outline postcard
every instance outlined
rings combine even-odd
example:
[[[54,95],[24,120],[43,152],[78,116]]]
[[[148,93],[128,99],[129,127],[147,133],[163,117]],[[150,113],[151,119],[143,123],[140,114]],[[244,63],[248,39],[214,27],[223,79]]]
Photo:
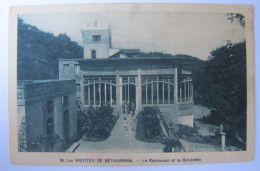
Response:
[[[10,159],[13,164],[26,165],[121,166],[144,165],[173,165],[236,162],[250,161],[254,159],[255,94],[253,9],[251,5],[183,4],[161,3],[163,4],[91,4],[14,7],[10,8],[9,36],[9,105]]]

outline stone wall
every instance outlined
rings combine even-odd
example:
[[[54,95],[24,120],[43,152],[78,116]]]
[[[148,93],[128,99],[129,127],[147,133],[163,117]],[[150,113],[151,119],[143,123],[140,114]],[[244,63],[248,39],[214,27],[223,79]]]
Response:
[[[67,143],[69,143],[77,138],[77,117],[75,97],[76,93],[76,85],[75,80],[49,80],[45,81],[29,81],[18,84],[18,126],[22,122],[22,118],[24,115],[25,119],[26,142],[27,144],[27,151],[49,151],[49,148],[47,148],[47,120],[53,117],[53,135],[58,137],[54,146],[53,151],[58,151],[61,147]],[[69,112],[69,141],[67,142],[64,141],[64,126],[64,113],[67,109]],[[65,105],[64,102],[65,97],[67,97],[67,101]]]

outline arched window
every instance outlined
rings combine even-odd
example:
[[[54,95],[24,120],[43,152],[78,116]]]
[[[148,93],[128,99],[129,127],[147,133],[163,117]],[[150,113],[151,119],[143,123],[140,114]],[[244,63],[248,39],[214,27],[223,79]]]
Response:
[[[115,105],[116,103],[116,76],[87,76],[89,77],[84,77],[84,92],[85,104],[88,105],[102,105],[100,104],[107,105],[105,104]]]
[[[180,77],[179,75],[178,82],[178,102],[184,103],[182,102],[188,102],[192,101],[193,92],[192,81],[192,80],[189,75],[181,75]]]
[[[156,105],[165,104],[174,104],[174,75],[145,75],[141,77],[142,93],[142,104],[147,104],[145,105],[154,104],[158,104]]]

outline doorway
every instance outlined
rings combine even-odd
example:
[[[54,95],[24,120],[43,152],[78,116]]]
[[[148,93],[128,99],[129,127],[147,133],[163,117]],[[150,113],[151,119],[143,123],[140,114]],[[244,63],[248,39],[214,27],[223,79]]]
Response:
[[[136,86],[135,81],[136,83],[136,77],[134,76],[123,76],[122,79],[121,100],[122,108],[122,113],[124,113],[129,114],[134,113],[136,106]]]

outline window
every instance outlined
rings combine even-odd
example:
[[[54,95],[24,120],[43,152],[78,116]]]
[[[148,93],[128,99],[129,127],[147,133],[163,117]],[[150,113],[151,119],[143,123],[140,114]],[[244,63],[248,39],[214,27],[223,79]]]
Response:
[[[49,112],[53,112],[53,102],[54,101],[51,100],[47,101],[46,106],[46,111]]]
[[[76,84],[76,93],[80,93],[81,92],[80,85],[81,84]]]
[[[84,89],[81,90],[85,92],[85,104],[88,105],[101,105],[101,104],[105,105],[109,104],[111,105],[115,105],[116,103],[116,76],[86,76],[88,77],[84,77]]]
[[[63,67],[63,74],[66,75],[69,73],[69,64],[64,64]]]
[[[75,64],[74,67],[75,65],[75,74],[78,75],[79,73],[80,68],[79,64]]]
[[[91,58],[95,59],[96,57],[96,50],[91,50]]]
[[[92,35],[92,42],[100,42],[101,40],[101,35]]]
[[[69,102],[68,99],[69,101],[68,97],[69,96],[63,96],[62,98],[62,102],[64,105],[68,105]]]

